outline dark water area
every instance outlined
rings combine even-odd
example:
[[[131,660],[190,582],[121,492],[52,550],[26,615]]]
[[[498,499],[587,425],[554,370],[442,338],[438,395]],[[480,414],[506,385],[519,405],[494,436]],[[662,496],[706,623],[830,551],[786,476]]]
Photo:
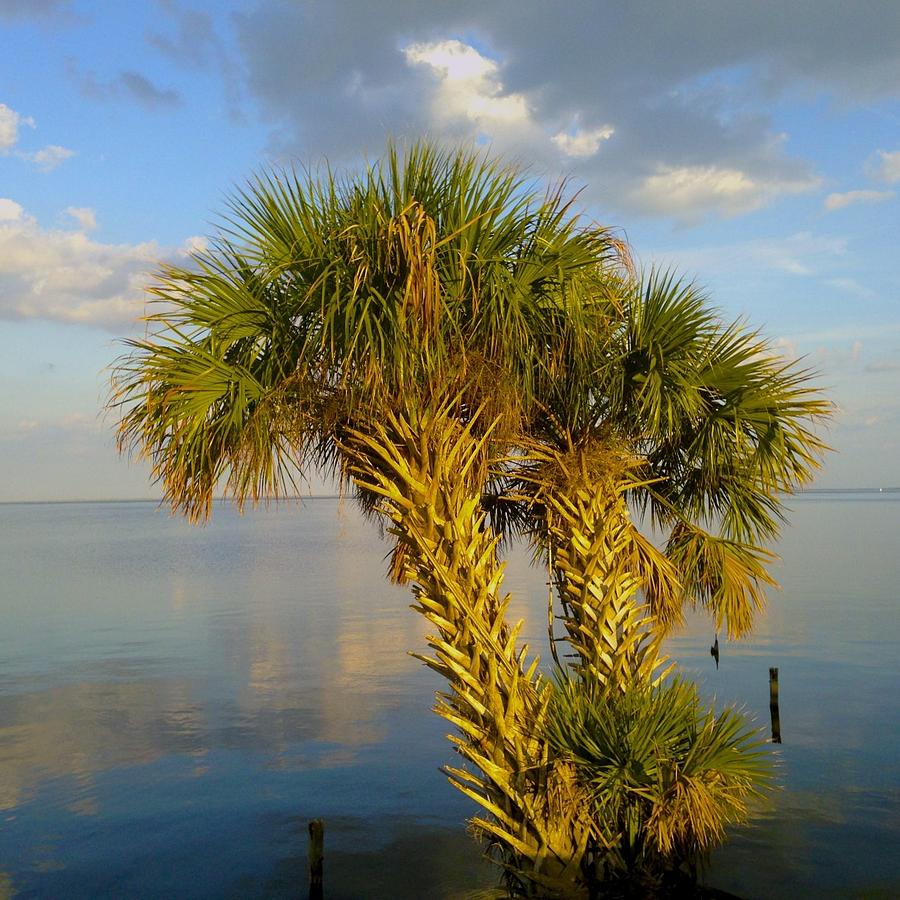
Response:
[[[317,500],[240,515],[220,503],[207,527],[194,528],[147,503],[0,504],[0,898],[305,897],[307,823],[316,816],[326,820],[326,898],[456,898],[496,882],[464,828],[473,806],[447,784],[437,767],[453,757],[444,725],[430,710],[439,680],[406,652],[423,648],[425,625],[410,609],[406,590],[385,583],[385,546],[349,502]],[[769,667],[779,667],[782,744],[777,747],[779,789],[755,822],[714,855],[704,881],[744,897],[900,897],[900,615],[900,496],[812,494],[795,498],[776,573],[781,584],[750,640],[733,644],[720,635],[719,669],[709,652],[714,627],[695,615],[667,649],[708,697],[745,707],[769,733]],[[545,657],[545,573],[528,568],[526,551],[515,551],[506,582],[532,648]]]

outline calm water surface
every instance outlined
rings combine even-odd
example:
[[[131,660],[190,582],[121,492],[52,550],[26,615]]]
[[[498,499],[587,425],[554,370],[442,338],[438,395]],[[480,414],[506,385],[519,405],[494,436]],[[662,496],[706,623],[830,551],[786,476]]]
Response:
[[[211,525],[195,529],[149,503],[1,505],[0,524],[0,898],[303,897],[306,891],[306,825],[315,816],[326,820],[326,896],[338,898],[452,898],[495,881],[462,824],[473,808],[447,784],[437,767],[452,756],[442,723],[429,711],[438,679],[405,652],[423,647],[424,625],[408,608],[407,591],[385,584],[385,545],[349,504],[320,500],[238,516],[229,505],[217,505]],[[797,497],[780,549],[779,582],[750,642],[721,644],[720,669],[709,654],[713,626],[696,616],[668,649],[709,697],[746,707],[768,729],[768,668],[779,667],[781,712],[780,789],[755,825],[714,855],[706,882],[746,897],[900,897],[900,615],[900,497],[847,495]],[[534,648],[544,655],[544,574],[529,569],[524,552],[512,556],[507,582]]]

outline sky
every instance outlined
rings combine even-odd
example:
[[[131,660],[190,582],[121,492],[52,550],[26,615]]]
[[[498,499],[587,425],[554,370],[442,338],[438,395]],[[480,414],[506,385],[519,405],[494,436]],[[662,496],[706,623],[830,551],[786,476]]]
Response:
[[[141,334],[146,286],[161,261],[183,261],[216,228],[229,195],[266,166],[294,164],[352,169],[381,155],[388,139],[430,139],[486,147],[548,183],[567,178],[585,216],[624,231],[640,264],[672,267],[701,285],[726,320],[742,317],[769,337],[788,358],[803,358],[838,409],[824,436],[831,447],[816,487],[900,487],[900,4],[893,0],[707,0],[539,3],[525,0],[431,2],[334,0],[83,2],[77,0],[0,0],[0,501],[159,497],[145,463],[116,455],[113,416],[105,412],[110,373],[127,337]]]

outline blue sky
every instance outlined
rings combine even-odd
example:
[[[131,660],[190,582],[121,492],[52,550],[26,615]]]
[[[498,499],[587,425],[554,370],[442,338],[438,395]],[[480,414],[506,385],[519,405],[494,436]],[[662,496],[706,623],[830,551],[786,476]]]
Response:
[[[587,216],[624,229],[640,262],[671,265],[703,284],[726,318],[744,317],[777,342],[787,357],[805,357],[839,408],[825,437],[834,448],[818,480],[818,486],[900,486],[900,5],[893,0],[758,2],[601,3],[577,0],[558,5],[529,2],[322,2],[182,3],[177,0],[116,4],[62,0],[0,0],[0,501],[157,496],[143,464],[120,459],[114,451],[111,418],[103,415],[110,365],[121,351],[120,339],[140,332],[144,284],[161,260],[182,259],[214,226],[228,193],[266,165],[293,161],[351,166],[380,155],[388,136],[478,142],[527,165],[536,178],[570,177]]]

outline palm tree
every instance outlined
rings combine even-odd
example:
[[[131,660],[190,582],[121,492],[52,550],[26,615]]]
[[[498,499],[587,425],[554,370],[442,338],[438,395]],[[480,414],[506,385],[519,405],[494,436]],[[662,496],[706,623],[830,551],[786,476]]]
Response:
[[[611,231],[575,216],[561,188],[539,196],[522,177],[480,155],[416,145],[403,154],[395,149],[356,178],[281,171],[262,175],[236,196],[218,237],[185,268],[164,268],[151,292],[158,302],[145,338],[131,341],[114,377],[120,447],[147,455],[171,505],[196,520],[209,514],[213,492],[223,489],[241,503],[289,493],[310,471],[324,467],[354,486],[364,507],[381,518],[395,541],[391,575],[413,587],[417,607],[435,626],[428,663],[449,680],[436,709],[460,731],[453,743],[472,769],[448,768],[450,780],[484,808],[476,823],[521,886],[559,895],[587,890],[583,859],[598,830],[575,758],[554,750],[546,726],[554,692],[506,621],[499,541],[526,533],[554,572],[568,640],[578,655],[573,677],[619,686],[656,684],[660,629],[677,620],[684,602],[703,603],[736,634],[747,630],[767,579],[765,542],[777,531],[781,493],[809,478],[821,445],[809,428],[828,408],[807,385],[807,373],[783,363],[760,338],[738,325],[723,326],[696,289],[664,274],[635,275],[626,247]],[[631,509],[668,533],[662,551],[643,535]]]
[[[414,582],[419,605],[443,630],[433,663],[450,679],[451,692],[438,709],[462,729],[460,749],[484,776],[451,769],[453,783],[479,799],[488,815],[478,823],[499,845],[512,850],[532,881],[549,890],[572,882],[587,838],[586,825],[575,820],[570,766],[550,764],[539,730],[548,691],[505,623],[501,563],[479,507],[489,459],[512,448],[548,385],[566,378],[587,379],[613,316],[626,262],[625,248],[607,229],[580,224],[558,191],[538,198],[516,174],[468,153],[444,154],[421,145],[402,158],[396,151],[355,181],[280,172],[261,177],[233,201],[228,226],[191,269],[164,269],[153,292],[160,304],[147,338],[133,341],[119,367],[114,402],[121,411],[120,445],[147,453],[173,507],[196,519],[209,514],[213,492],[221,486],[241,502],[284,493],[311,467],[324,466],[355,482],[364,507],[380,510],[397,532],[392,574]]]

